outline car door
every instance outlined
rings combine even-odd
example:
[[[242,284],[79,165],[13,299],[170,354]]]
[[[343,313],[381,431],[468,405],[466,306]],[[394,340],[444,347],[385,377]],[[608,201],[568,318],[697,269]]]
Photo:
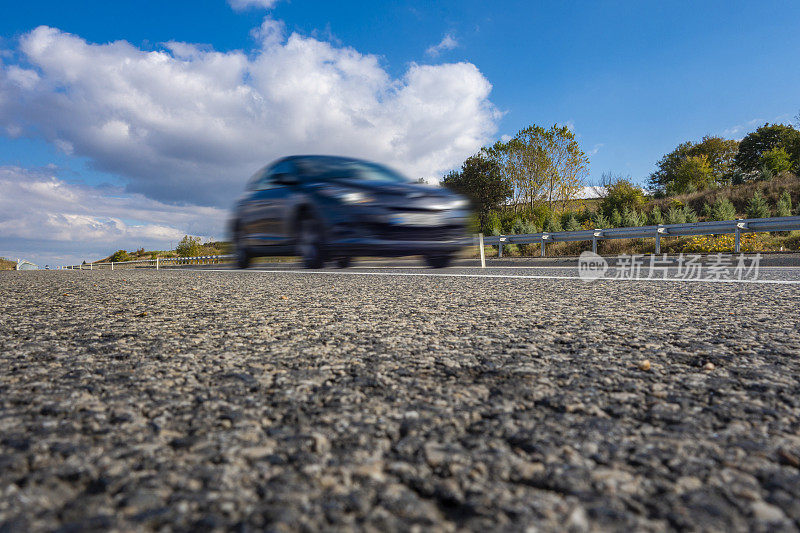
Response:
[[[263,244],[263,232],[260,228],[260,199],[261,191],[267,187],[265,182],[268,178],[271,172],[271,168],[265,167],[252,176],[248,184],[247,190],[239,205],[239,218],[238,227],[240,232],[240,236],[247,246],[257,246]]]
[[[259,185],[254,198],[254,204],[257,211],[255,227],[255,232],[264,245],[279,246],[287,244],[289,240],[289,236],[285,230],[286,215],[293,193],[292,186],[282,181],[287,176],[295,176],[295,165],[289,160],[280,162],[271,169],[269,173]]]

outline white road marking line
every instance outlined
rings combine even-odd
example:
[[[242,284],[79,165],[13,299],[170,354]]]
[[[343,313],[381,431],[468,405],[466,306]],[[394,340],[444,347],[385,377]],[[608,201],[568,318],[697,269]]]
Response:
[[[450,277],[473,278],[508,279],[535,279],[584,280],[577,276],[548,276],[501,274],[478,274],[448,273],[386,272],[364,272],[342,271],[310,270],[263,270],[209,269],[180,269],[184,271],[201,272],[244,272],[290,274],[326,275],[377,276],[413,277]],[[732,283],[800,285],[800,280],[780,280],[746,279],[741,280],[719,279],[645,278],[639,277],[635,278],[604,278],[587,283],[593,283],[597,281],[642,281],[675,282],[718,283]]]

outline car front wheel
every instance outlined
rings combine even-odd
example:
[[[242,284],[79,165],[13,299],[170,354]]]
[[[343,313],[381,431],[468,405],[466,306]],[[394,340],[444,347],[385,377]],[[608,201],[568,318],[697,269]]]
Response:
[[[432,268],[445,268],[451,263],[452,259],[452,255],[446,254],[441,255],[429,255],[425,257],[425,261],[428,266]]]
[[[297,255],[301,257],[304,267],[310,269],[316,269],[324,267],[323,236],[321,224],[314,218],[308,217],[302,219],[299,225],[297,239]]]
[[[235,257],[237,268],[242,269],[246,269],[249,267],[251,259],[250,255],[246,247],[241,243],[240,239],[237,238],[236,243],[235,253]]]

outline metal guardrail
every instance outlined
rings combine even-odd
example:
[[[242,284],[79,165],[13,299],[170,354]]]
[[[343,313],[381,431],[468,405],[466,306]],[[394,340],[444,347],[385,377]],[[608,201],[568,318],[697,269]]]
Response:
[[[183,265],[218,264],[234,257],[233,255],[214,255],[210,256],[182,257],[161,258],[136,260],[115,262],[89,263],[77,265],[64,266],[60,269],[81,270],[107,269],[112,270],[123,268],[153,268],[157,270],[164,267]]]
[[[592,241],[592,250],[596,253],[598,240],[637,238],[656,238],[655,253],[660,253],[660,237],[671,236],[690,236],[728,234],[735,234],[735,252],[740,253],[740,237],[742,233],[749,233],[800,230],[800,216],[791,216],[755,219],[744,219],[650,226],[598,229],[512,235],[484,236],[483,244],[498,246],[498,254],[501,258],[503,244],[541,244],[541,257],[545,256],[546,242]]]
[[[800,230],[800,216],[744,219],[650,226],[598,229],[527,234],[488,236],[481,234],[472,242],[477,244],[482,253],[484,245],[498,246],[499,257],[502,257],[502,246],[509,244],[541,244],[541,257],[545,256],[547,242],[559,242],[592,241],[592,251],[597,253],[597,244],[599,240],[605,240],[635,238],[655,238],[655,254],[661,253],[660,241],[662,237],[673,236],[695,236],[704,235],[735,234],[735,252],[740,253],[740,238],[742,233],[747,233]],[[112,270],[116,268],[156,268],[183,265],[218,264],[234,258],[232,254],[227,255],[161,258],[118,262],[92,263],[60,267],[62,269],[89,270],[106,268]],[[481,252],[482,266],[486,264]]]

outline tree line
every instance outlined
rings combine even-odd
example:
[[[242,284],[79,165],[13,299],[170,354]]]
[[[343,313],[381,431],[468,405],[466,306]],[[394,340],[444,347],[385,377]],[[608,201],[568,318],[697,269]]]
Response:
[[[785,172],[800,173],[800,131],[791,125],[775,124],[765,124],[739,141],[706,135],[700,142],[683,142],[672,151],[661,158],[657,164],[657,170],[648,177],[650,186],[655,195],[674,196],[729,185],[735,185],[757,180],[766,180]]]
[[[476,154],[466,159],[460,169],[449,172],[442,180],[442,185],[471,198],[480,230],[488,234],[511,234],[669,223],[695,222],[699,220],[730,220],[741,214],[750,218],[794,215],[792,192],[781,190],[769,200],[758,190],[746,189],[751,196],[712,194],[696,209],[676,198],[703,192],[710,192],[780,177],[797,196],[800,191],[797,175],[800,171],[800,130],[790,125],[766,124],[737,141],[716,136],[705,136],[698,142],[684,141],[657,162],[657,169],[648,177],[649,191],[645,191],[629,179],[605,173],[602,180],[603,197],[593,202],[582,202],[577,199],[588,175],[589,161],[570,129],[556,124],[548,128],[533,125],[518,132],[514,137],[483,148]]]
[[[548,211],[564,210],[578,195],[588,174],[589,159],[581,149],[573,132],[567,127],[556,124],[548,128],[533,125],[520,131],[512,138],[506,141],[499,141],[467,159],[459,170],[450,171],[443,179],[441,184],[472,199],[481,228],[485,228],[492,211],[507,205],[514,213],[521,212],[531,215],[540,207]]]

